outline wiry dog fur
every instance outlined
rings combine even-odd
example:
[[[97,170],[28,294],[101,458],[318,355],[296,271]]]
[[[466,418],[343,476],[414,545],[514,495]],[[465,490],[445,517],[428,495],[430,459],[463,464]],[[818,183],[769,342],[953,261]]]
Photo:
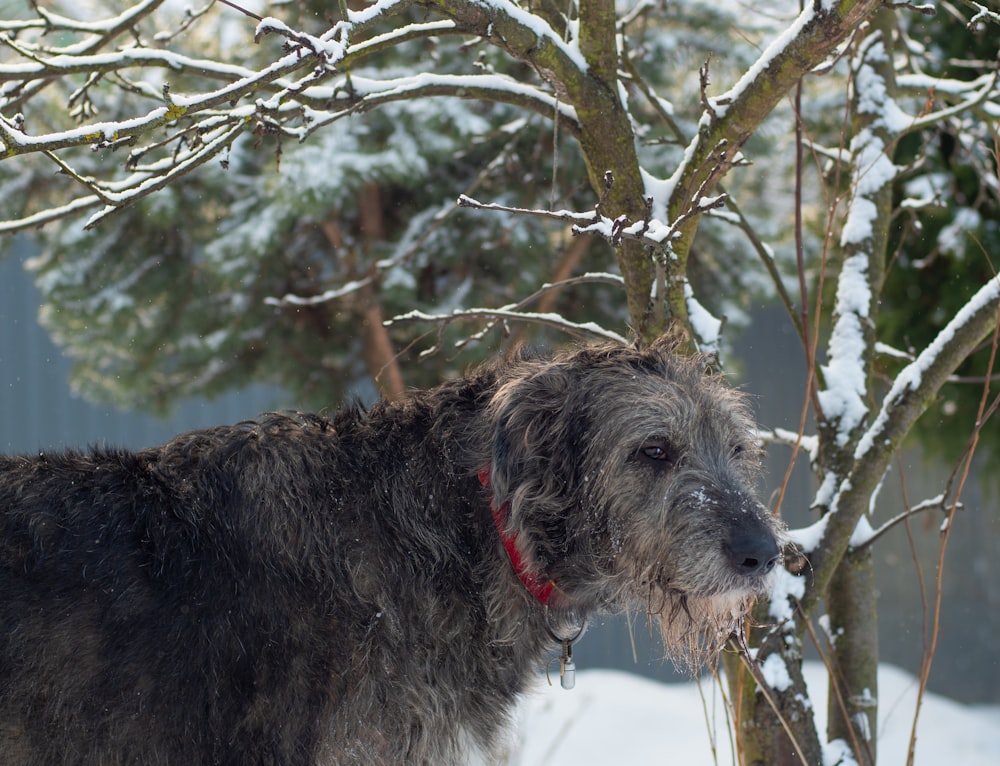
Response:
[[[668,651],[685,658],[713,650],[737,623],[778,557],[779,524],[752,496],[751,482],[758,458],[743,400],[694,361],[673,357],[665,343],[643,350],[611,344],[485,366],[460,380],[364,411],[348,408],[331,418],[273,415],[251,422],[183,434],[159,448],[135,452],[109,449],[0,459],[0,761],[11,766],[73,764],[462,764],[472,750],[492,754],[512,706],[554,645],[550,633],[594,613],[641,610],[658,616]],[[530,594],[511,566],[490,512],[491,495],[531,570],[556,586],[547,608]],[[488,490],[476,476],[482,467],[489,467]]]

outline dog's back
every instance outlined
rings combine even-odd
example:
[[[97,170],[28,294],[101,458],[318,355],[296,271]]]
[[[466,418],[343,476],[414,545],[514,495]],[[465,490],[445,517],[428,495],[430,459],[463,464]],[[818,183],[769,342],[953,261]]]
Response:
[[[309,760],[328,693],[336,644],[316,646],[330,618],[316,593],[321,586],[277,550],[302,529],[275,530],[264,514],[275,509],[249,495],[253,477],[267,473],[256,430],[239,426],[181,436],[162,449],[134,453],[112,450],[0,459],[0,709],[0,760],[5,764],[297,763]],[[293,666],[308,656],[310,674]]]

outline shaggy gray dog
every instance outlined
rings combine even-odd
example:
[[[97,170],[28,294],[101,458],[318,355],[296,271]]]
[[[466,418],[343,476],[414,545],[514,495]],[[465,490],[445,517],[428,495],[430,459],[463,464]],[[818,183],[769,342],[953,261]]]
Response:
[[[365,410],[350,407],[331,417],[269,415],[257,421],[187,433],[155,449],[0,457],[0,760],[5,765],[442,764],[496,759],[509,711],[545,660],[590,615],[639,609],[656,617],[669,653],[687,659],[710,655],[739,623],[779,557],[780,526],[753,496],[750,485],[758,462],[752,425],[741,398],[705,372],[703,362],[673,356],[666,342],[643,349],[609,344],[486,365],[465,378]]]

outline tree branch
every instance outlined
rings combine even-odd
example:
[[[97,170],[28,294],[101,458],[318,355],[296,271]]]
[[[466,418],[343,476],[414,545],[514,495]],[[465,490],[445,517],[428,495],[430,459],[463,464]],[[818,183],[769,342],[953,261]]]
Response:
[[[758,60],[730,90],[720,96],[708,99],[708,107],[703,114],[699,129],[687,152],[685,161],[675,174],[677,180],[669,199],[663,201],[668,210],[668,218],[674,218],[688,206],[696,190],[703,194],[709,192],[739,158],[741,149],[763,120],[800,79],[816,67],[866,18],[882,5],[882,0],[841,0],[828,4],[812,0],[791,26],[768,46]],[[699,221],[696,216],[682,227],[674,252],[683,266]]]
[[[1000,310],[1000,276],[990,279],[912,363],[901,371],[883,400],[879,412],[860,440],[854,454],[854,467],[841,484],[831,508],[837,523],[827,524],[822,543],[811,558],[815,586],[805,598],[816,600],[820,598],[836,564],[846,551],[852,534],[884,472],[903,439],[954,371],[993,330]]]
[[[490,210],[541,217],[571,223],[574,235],[593,234],[603,237],[613,246],[618,246],[625,242],[634,242],[658,252],[668,250],[680,227],[692,217],[725,205],[727,200],[724,196],[697,198],[690,209],[683,214],[679,220],[668,223],[648,218],[633,221],[624,215],[614,219],[602,214],[606,199],[602,199],[592,212],[584,213],[562,210],[527,209],[492,203],[483,203],[461,194],[458,200],[458,206],[484,210]]]
[[[413,311],[395,316],[384,323],[388,325],[403,321],[424,321],[438,323],[444,326],[458,320],[489,318],[507,321],[518,321],[534,323],[552,327],[580,338],[598,338],[604,340],[612,340],[623,344],[628,342],[623,336],[601,327],[591,322],[585,323],[572,322],[558,314],[547,314],[515,311],[503,308],[494,309],[484,308],[472,308],[468,309],[457,309],[448,314],[432,314],[420,311]]]
[[[300,129],[286,129],[288,134],[304,139],[321,127],[359,112],[363,112],[394,101],[413,100],[436,96],[443,96],[510,104],[558,121],[572,134],[579,135],[579,126],[574,109],[534,86],[521,83],[511,78],[493,74],[475,75],[454,75],[421,73],[408,77],[379,81],[352,75],[349,82],[345,77],[329,89],[329,97],[323,100],[312,87],[310,97],[336,107],[341,100],[346,104],[338,109],[321,111],[310,109],[304,110],[306,126]],[[269,104],[269,111],[276,113],[280,111]]]

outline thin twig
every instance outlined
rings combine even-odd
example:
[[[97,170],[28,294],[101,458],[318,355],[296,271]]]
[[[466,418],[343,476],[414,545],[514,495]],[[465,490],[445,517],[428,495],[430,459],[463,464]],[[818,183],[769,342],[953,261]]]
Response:
[[[259,22],[264,18],[235,3],[230,0],[217,0],[222,4],[228,6],[251,18]]]
[[[946,510],[946,496],[942,495],[926,500],[912,507],[906,507],[906,509],[882,524],[866,538],[863,544],[852,546],[852,550],[860,550],[870,546],[877,540],[900,523],[908,524],[910,519],[924,511],[937,509],[942,511]]]
[[[459,342],[458,347],[480,338],[500,321],[520,321],[551,326],[578,337],[594,337],[626,343],[626,338],[592,323],[578,323],[572,322],[557,314],[524,312],[519,310],[550,291],[581,283],[604,283],[619,286],[623,284],[621,277],[610,274],[586,274],[543,286],[530,296],[517,303],[495,309],[479,308],[456,310],[448,314],[431,314],[419,311],[411,311],[385,321],[386,325],[401,321],[428,321],[438,323],[442,329],[455,321],[487,318],[495,321],[488,323],[486,328],[467,339]],[[427,355],[438,352],[440,346],[440,332],[439,342],[420,355]]]
[[[965,453],[961,477],[941,533],[941,541],[938,554],[934,604],[929,645],[922,658],[918,689],[907,755],[907,766],[913,766],[919,717],[939,636],[942,606],[945,553],[956,514],[960,506],[959,501],[970,471],[982,428],[987,420],[1000,406],[1000,396],[995,397],[992,404],[988,405],[990,394],[989,380],[995,367],[1000,339],[1000,313],[994,325],[986,378],[977,413],[977,419]],[[1000,158],[1000,142],[995,137],[994,154]]]

